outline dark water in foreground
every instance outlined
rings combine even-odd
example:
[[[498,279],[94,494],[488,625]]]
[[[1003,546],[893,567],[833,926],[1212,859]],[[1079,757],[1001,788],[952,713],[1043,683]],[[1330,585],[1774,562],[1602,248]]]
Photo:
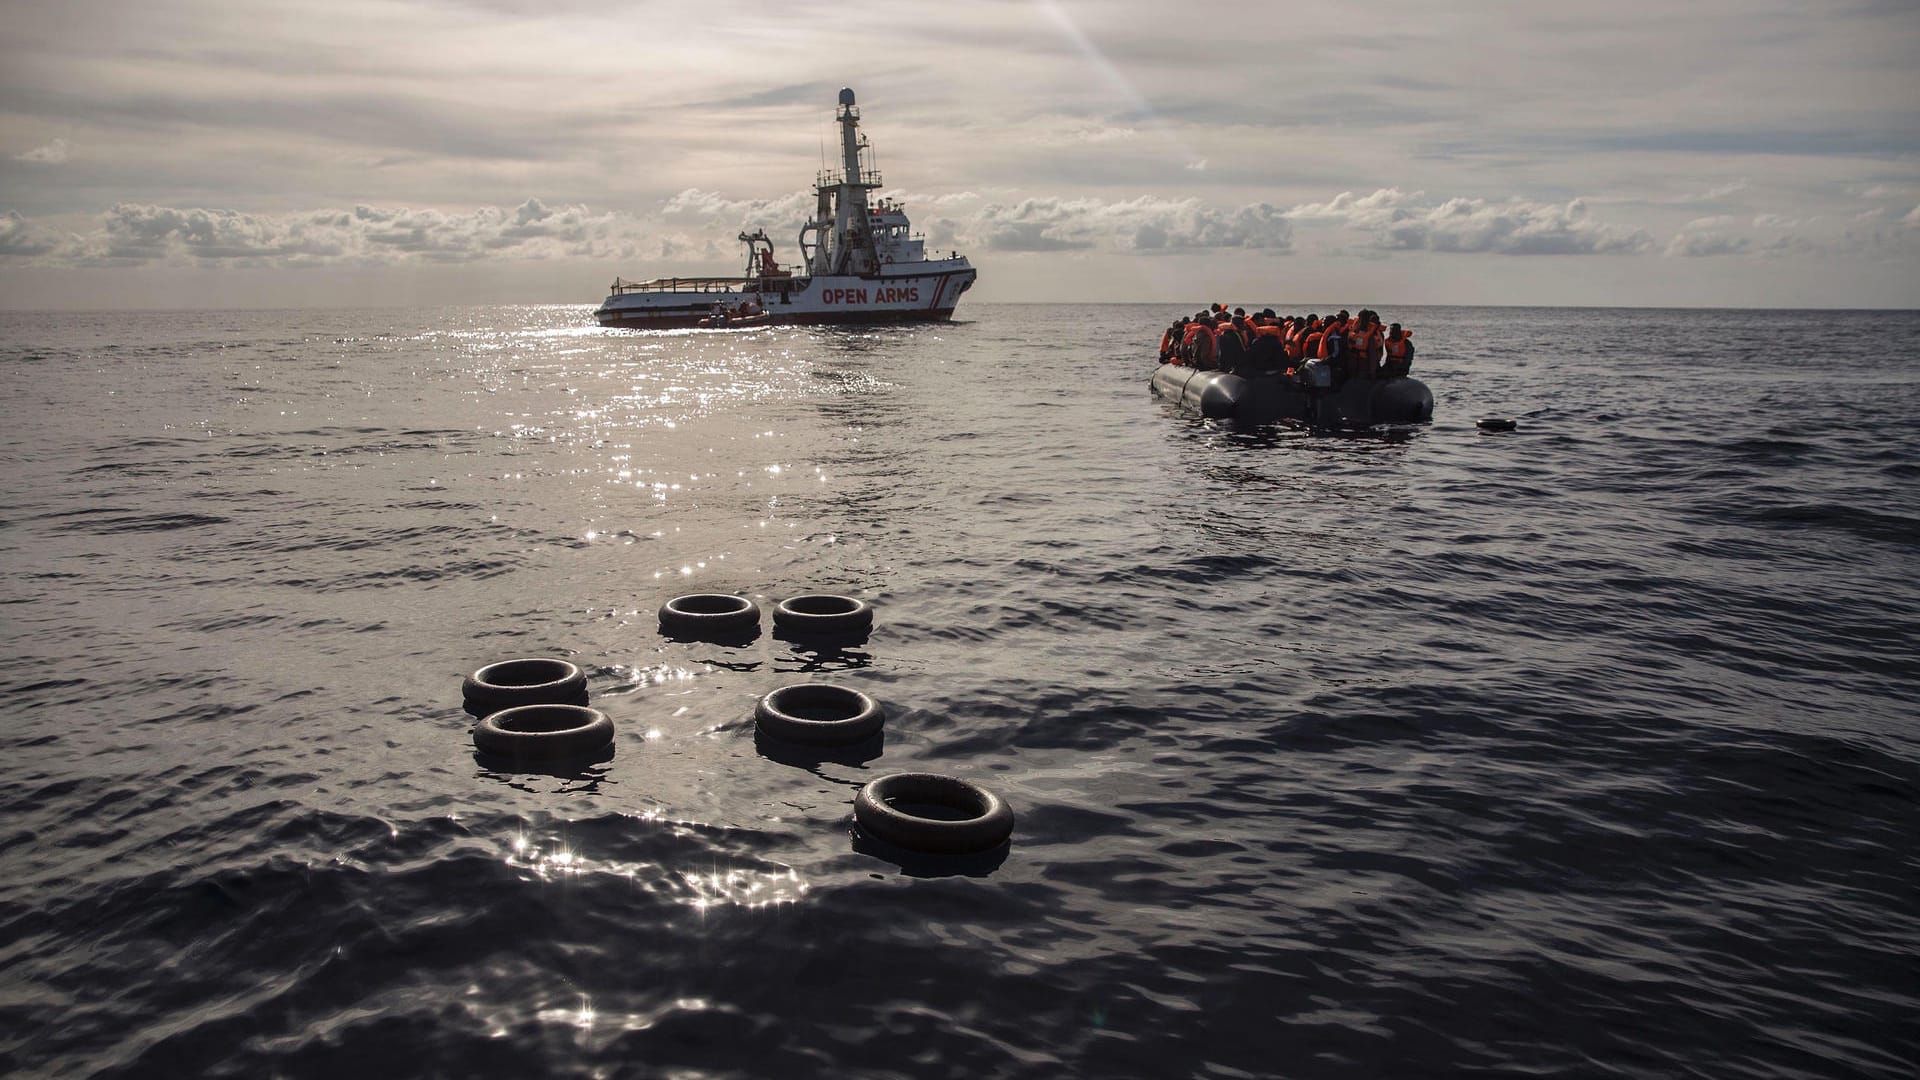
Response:
[[[1437,422],[1392,439],[1218,428],[1148,399],[1149,349],[1176,308],[969,307],[965,323],[903,331],[601,332],[583,309],[0,316],[1,557],[0,1072],[161,1076],[1354,1076],[1911,1077],[1920,1066],[1920,356],[1920,315],[1433,309],[1386,312],[1415,326]],[[458,685],[482,662],[545,653],[576,659],[619,729],[613,758],[566,774],[498,772],[474,759]],[[852,796],[871,777],[917,768],[977,779],[1013,804],[1019,825],[1004,854],[947,864],[900,861],[849,838]],[[671,642],[657,634],[656,606],[684,591],[855,592],[877,606],[865,643],[820,651],[766,635],[740,648]],[[809,761],[756,742],[750,712],[758,695],[812,677],[867,690],[890,710],[883,751],[873,760]],[[1486,414],[1518,417],[1513,435],[1476,432]]]

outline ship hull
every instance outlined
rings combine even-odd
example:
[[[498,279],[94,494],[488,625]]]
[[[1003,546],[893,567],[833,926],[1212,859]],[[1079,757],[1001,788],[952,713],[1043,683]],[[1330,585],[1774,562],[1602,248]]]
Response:
[[[950,321],[956,309],[950,307],[931,311],[858,310],[790,313],[775,309],[771,318],[743,323],[737,320],[717,326],[710,325],[704,308],[694,313],[635,310],[609,312],[604,310],[595,312],[601,326],[611,328],[653,330],[692,329],[742,329],[780,325],[823,326],[840,325],[878,325]]]
[[[865,325],[946,321],[952,319],[961,294],[971,287],[976,275],[970,267],[931,273],[902,273],[875,277],[825,276],[802,279],[743,279],[715,288],[642,288],[610,295],[595,312],[596,320],[604,327],[656,330],[697,328],[710,318],[715,304],[731,309],[749,300],[770,315],[770,323],[784,325]]]

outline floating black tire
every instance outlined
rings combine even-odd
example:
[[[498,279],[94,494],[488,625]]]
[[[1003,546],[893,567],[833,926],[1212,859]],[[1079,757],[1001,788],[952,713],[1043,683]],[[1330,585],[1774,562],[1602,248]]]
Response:
[[[775,608],[773,618],[777,627],[792,634],[859,634],[871,630],[874,612],[868,603],[855,597],[831,594],[808,594],[783,600]]]
[[[602,711],[583,706],[541,704],[509,708],[486,715],[472,730],[473,743],[483,753],[520,760],[551,760],[589,756],[605,748],[614,738],[614,725]]]
[[[1484,418],[1477,421],[1476,425],[1480,430],[1500,432],[1513,431],[1518,427],[1516,421],[1510,418]]]
[[[872,837],[906,849],[928,853],[957,854],[987,851],[1009,840],[1015,816],[1002,799],[976,784],[953,777],[926,773],[903,773],[886,776],[867,784],[855,799],[854,816],[861,829]],[[924,814],[928,809],[943,816]]]
[[[729,594],[688,594],[669,599],[659,610],[659,622],[663,631],[697,637],[749,635],[758,628],[760,616],[757,606],[748,598]]]
[[[522,658],[489,664],[472,673],[463,681],[463,699],[470,710],[479,715],[517,706],[540,704],[584,704],[587,700],[586,675],[576,664],[555,658]]]
[[[755,724],[761,732],[787,741],[816,744],[843,744],[861,741],[880,731],[884,723],[884,712],[873,698],[861,692],[828,684],[804,683],[782,687],[762,697],[755,709]]]

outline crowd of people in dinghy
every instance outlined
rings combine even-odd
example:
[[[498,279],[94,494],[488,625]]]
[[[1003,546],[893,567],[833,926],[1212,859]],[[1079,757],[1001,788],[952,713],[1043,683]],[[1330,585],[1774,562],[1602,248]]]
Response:
[[[1356,316],[1343,309],[1333,316],[1279,316],[1270,308],[1249,315],[1242,307],[1229,312],[1223,304],[1213,304],[1208,310],[1176,320],[1164,333],[1159,350],[1161,362],[1246,375],[1280,375],[1304,381],[1309,374],[1327,376],[1311,380],[1317,385],[1338,384],[1352,378],[1385,378],[1408,375],[1414,353],[1410,332],[1397,323],[1383,327],[1376,312],[1363,308]]]

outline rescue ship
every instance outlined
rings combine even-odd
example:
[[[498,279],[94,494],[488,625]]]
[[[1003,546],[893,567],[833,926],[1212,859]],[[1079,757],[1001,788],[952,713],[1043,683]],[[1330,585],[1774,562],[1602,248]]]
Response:
[[[977,274],[963,255],[928,258],[923,237],[913,235],[902,205],[869,197],[883,185],[868,140],[860,131],[854,92],[845,87],[839,92],[837,116],[841,134],[841,168],[822,171],[816,182],[817,212],[798,232],[799,263],[791,268],[780,267],[764,229],[738,235],[746,250],[745,275],[738,277],[675,277],[636,281],[617,280],[595,314],[601,326],[643,329],[693,328],[717,316],[750,316],[763,311],[776,324],[833,325],[950,320],[962,294],[972,286]]]

